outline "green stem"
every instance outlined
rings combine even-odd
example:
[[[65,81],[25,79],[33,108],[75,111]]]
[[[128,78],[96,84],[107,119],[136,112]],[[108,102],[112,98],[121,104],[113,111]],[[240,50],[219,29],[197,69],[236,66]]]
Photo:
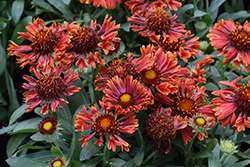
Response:
[[[206,0],[206,13],[210,12],[209,11],[209,0]]]
[[[54,144],[62,154],[63,156],[63,154],[58,143],[57,142],[54,135],[52,135],[52,139],[54,143]]]
[[[221,158],[220,157],[219,163],[222,163],[223,159],[224,159],[226,154],[224,152]]]
[[[189,145],[186,153],[186,167],[188,167],[189,163],[189,159],[190,155],[189,157],[191,149],[194,141],[199,131],[196,131],[194,135],[192,140]]]
[[[144,145],[143,141],[144,141],[142,137],[140,129],[139,130],[139,127],[137,131],[140,139],[140,143],[141,147],[140,145],[140,151],[143,151]]]
[[[102,167],[105,167],[107,164],[107,162],[109,158],[108,142],[109,140],[109,134],[105,133],[104,135],[106,140],[104,148],[104,152],[103,161]]]
[[[146,164],[153,156],[154,158],[154,156],[157,152],[158,151],[153,151],[143,162],[142,164]]]
[[[226,128],[223,128],[223,132],[221,138],[222,139],[224,139],[226,130]]]

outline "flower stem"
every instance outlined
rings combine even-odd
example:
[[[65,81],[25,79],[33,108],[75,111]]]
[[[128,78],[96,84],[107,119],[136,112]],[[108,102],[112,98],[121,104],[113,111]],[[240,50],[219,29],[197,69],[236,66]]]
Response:
[[[194,141],[199,131],[196,131],[191,142],[190,143],[187,150],[186,154],[185,158],[186,156],[186,167],[188,167],[189,163],[190,152]]]
[[[105,167],[107,164],[107,162],[109,158],[109,153],[108,146],[109,136],[108,135],[110,134],[104,134],[106,140],[104,148],[104,152],[103,161],[102,167]]]
[[[158,151],[153,151],[143,162],[142,164],[146,164],[153,156],[154,158],[154,156],[157,152]]]

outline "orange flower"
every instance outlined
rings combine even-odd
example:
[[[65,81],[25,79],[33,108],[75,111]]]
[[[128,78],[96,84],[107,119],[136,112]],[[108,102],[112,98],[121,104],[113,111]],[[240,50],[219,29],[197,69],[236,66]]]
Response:
[[[129,60],[125,59],[119,59],[119,58],[117,59],[112,61],[108,64],[106,66],[102,65],[99,66],[99,72],[97,76],[96,77],[95,83],[98,82],[103,82],[97,84],[95,90],[99,91],[103,91],[107,86],[106,85],[107,81],[115,76],[119,76],[122,79],[126,78],[126,76],[131,75],[135,78],[137,77],[137,73],[135,65]]]
[[[59,22],[58,27],[54,21],[50,27],[47,27],[42,19],[38,18],[33,20],[33,24],[31,21],[28,26],[26,26],[27,33],[22,32],[18,32],[21,36],[18,38],[22,38],[27,40],[31,42],[31,44],[29,45],[17,45],[14,41],[9,41],[13,44],[10,44],[8,49],[6,50],[10,51],[8,55],[15,55],[19,57],[16,62],[21,64],[20,66],[22,69],[25,65],[29,64],[33,65],[35,64],[37,69],[41,69],[45,68],[47,64],[54,65],[54,61],[52,55],[52,54],[56,48],[60,40],[64,35],[64,29],[60,23]],[[33,72],[33,68],[29,71]]]
[[[78,75],[77,72],[68,72],[64,74],[64,78],[63,79],[60,75],[62,71],[62,67],[58,66],[54,67],[47,66],[43,72],[42,70],[42,75],[39,71],[35,71],[35,74],[38,79],[38,80],[28,75],[24,75],[23,78],[29,82],[29,84],[25,83],[21,86],[25,89],[30,89],[22,94],[26,97],[24,99],[29,106],[26,108],[26,112],[29,112],[33,110],[44,101],[46,101],[42,108],[41,113],[42,114],[44,115],[49,113],[49,103],[51,100],[51,108],[52,112],[54,112],[59,108],[63,108],[60,104],[60,102],[63,104],[69,103],[60,96],[62,95],[67,96],[71,96],[75,93],[79,92],[81,88],[76,88],[78,87],[71,85],[73,86],[66,87],[69,85],[73,83],[78,79]]]
[[[115,46],[118,41],[119,44],[120,38],[116,37],[119,31],[114,31],[120,28],[120,24],[115,25],[115,21],[112,21],[112,17],[108,18],[107,14],[101,26],[95,21],[91,20],[90,27],[84,26],[82,27],[78,24],[73,23],[69,24],[65,22],[67,33],[71,36],[65,36],[55,52],[56,60],[62,64],[62,65],[71,66],[75,59],[79,57],[76,63],[77,68],[79,65],[79,71],[82,71],[84,67],[89,67],[89,63],[93,68],[97,67],[95,63],[99,63],[103,64],[106,62],[99,56],[100,52],[95,49],[100,48],[106,55],[110,53],[110,51],[114,51],[116,50]],[[85,61],[85,53],[88,57],[88,62]],[[99,30],[95,30],[98,25],[101,28]],[[68,50],[70,52],[65,52]]]
[[[122,0],[78,0],[79,2],[87,4],[93,3],[93,6],[98,7],[101,5],[103,8],[114,9],[116,8],[116,4],[119,3],[120,5],[121,1]]]
[[[226,21],[222,19],[217,23],[215,25],[210,31],[210,32],[207,36],[211,41],[211,45],[215,47],[213,48],[219,51],[218,56],[222,55],[220,54],[225,54],[223,64],[227,64],[233,60],[233,65],[236,65],[237,68],[241,67],[240,66],[240,64],[244,65],[247,72],[249,72],[250,70],[250,25],[247,20],[242,27],[241,23],[236,22],[236,25],[232,19],[229,19],[229,21]]]
[[[127,4],[129,11],[130,9],[132,13],[135,13],[145,9],[145,8],[151,4],[152,0],[127,0],[125,3],[126,6]],[[170,10],[174,9],[173,10],[177,11],[177,7],[183,6],[182,5],[182,3],[177,0],[162,0],[163,3],[167,5],[170,9]]]
[[[98,110],[96,105],[89,107],[88,107],[91,111],[90,115],[85,107],[83,107],[83,113],[80,113],[76,115],[75,123],[76,131],[82,131],[86,129],[91,129],[92,131],[91,135],[86,136],[82,134],[83,138],[79,139],[80,142],[83,142],[82,146],[87,145],[88,141],[95,135],[97,134],[101,137],[94,143],[100,146],[101,146],[104,142],[103,138],[104,134],[108,134],[108,149],[112,149],[114,151],[116,150],[116,146],[121,146],[123,151],[124,148],[126,150],[124,151],[129,151],[129,147],[130,147],[129,143],[128,143],[119,136],[120,132],[128,134],[132,134],[137,130],[138,124],[138,120],[133,118],[135,118],[135,117],[134,113],[128,113],[125,115],[121,108],[117,107],[113,114],[112,112],[108,112],[106,104],[100,101],[100,106],[101,104],[102,111],[98,111]]]
[[[191,118],[195,114],[200,113],[205,116],[209,118],[210,122],[214,122],[215,121],[214,112],[212,109],[211,105],[202,105],[203,100],[203,96],[208,96],[205,92],[205,86],[200,87],[196,86],[195,85],[195,81],[189,78],[185,78],[187,79],[182,79],[178,86],[178,91],[172,95],[171,94],[167,95],[168,96],[158,93],[156,95],[157,99],[161,105],[162,104],[165,107],[169,107],[172,109],[172,113],[171,113],[173,116],[178,115],[183,119],[187,119]],[[181,129],[182,138],[183,138],[185,144],[187,144],[187,141],[191,141],[194,134],[192,132],[193,128],[192,127],[188,125],[183,129]]]
[[[184,30],[185,26],[184,24],[178,24],[178,21],[173,21],[178,17],[174,14],[171,18],[169,14],[168,14],[170,11],[163,10],[168,6],[161,1],[157,1],[152,3],[149,7],[142,11],[138,12],[137,12],[131,16],[128,20],[129,22],[137,24],[141,24],[139,25],[132,25],[131,27],[134,32],[138,32],[139,30],[139,34],[145,37],[150,37],[154,34],[157,35],[161,35],[165,38],[167,38],[176,41],[183,35],[181,34],[187,30]]]
[[[184,73],[178,65],[178,62],[176,56],[170,52],[165,53],[160,49],[154,52],[155,48],[153,45],[148,45],[147,47],[143,46],[141,48],[141,52],[142,56],[139,58],[133,59],[132,61],[137,67],[136,69],[139,75],[139,80],[144,84],[148,91],[152,92],[151,88],[155,88],[160,92],[164,94],[173,93],[178,90],[176,86],[179,79],[179,76],[182,75],[182,71]]]
[[[53,116],[51,118],[49,117],[44,117],[40,123],[41,124],[38,124],[39,129],[40,133],[44,135],[47,134],[53,134],[55,131],[57,127],[57,122]]]
[[[168,38],[164,39],[162,39],[160,35],[157,36],[153,34],[152,38],[149,39],[156,44],[165,51],[169,51],[173,53],[177,53],[181,59],[185,62],[187,62],[187,58],[193,57],[194,60],[196,54],[202,52],[199,50],[200,44],[199,40],[198,42],[199,37],[197,37],[190,39],[188,38],[192,37],[191,32],[189,29],[185,34],[184,34],[176,41],[169,40]]]
[[[217,121],[222,124],[223,127],[230,123],[230,124],[234,130],[235,131],[245,131],[245,127],[246,127],[250,128],[250,119],[249,115],[250,111],[250,85],[249,87],[250,80],[250,76],[248,79],[248,84],[244,85],[237,83],[235,83],[243,77],[238,77],[238,78],[232,81],[233,82],[226,81],[222,81],[220,82],[224,84],[230,86],[230,88],[226,88],[222,90],[216,90],[211,93],[219,97],[212,99],[212,104],[215,108],[214,110],[216,111],[215,116],[217,117]]]
[[[152,144],[153,144],[153,149],[156,151],[163,152],[165,148],[165,154],[169,153],[171,149],[171,142],[170,137],[174,138],[176,134],[176,130],[182,129],[186,127],[187,125],[187,120],[181,119],[179,119],[179,116],[171,116],[171,110],[169,107],[168,110],[164,112],[165,108],[161,107],[163,108],[158,109],[153,113],[149,115],[149,117],[145,122],[145,128],[142,133],[143,138],[148,141]]]
[[[128,113],[134,111],[134,112],[138,112],[141,110],[147,109],[148,106],[153,104],[154,103],[154,99],[152,94],[146,90],[142,84],[137,80],[135,79],[130,75],[123,79],[122,79],[117,76],[116,76],[111,79],[107,81],[107,86],[103,91],[104,94],[103,99],[104,102],[107,103],[107,108],[109,111],[112,110],[117,107],[121,107],[125,113]]]

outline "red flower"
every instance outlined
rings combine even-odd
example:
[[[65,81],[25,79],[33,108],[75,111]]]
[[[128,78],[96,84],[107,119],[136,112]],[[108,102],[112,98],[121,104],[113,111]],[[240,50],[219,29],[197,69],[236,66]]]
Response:
[[[167,38],[176,41],[183,35],[181,34],[187,30],[184,30],[185,26],[184,24],[178,24],[178,21],[173,21],[178,17],[174,14],[171,18],[169,15],[169,11],[164,10],[167,6],[167,5],[160,1],[156,1],[158,2],[153,2],[149,7],[142,11],[138,12],[134,14],[129,18],[128,19],[129,22],[137,24],[141,24],[139,25],[132,25],[131,27],[134,32],[138,32],[139,30],[139,34],[146,37],[150,37],[154,34],[158,35],[158,34],[163,36],[165,40],[165,38]]]
[[[22,77],[29,82],[29,84],[25,83],[24,83],[22,87],[29,90],[23,93],[23,94],[25,98],[24,99],[29,106],[26,108],[26,112],[29,112],[33,110],[44,101],[46,102],[43,106],[41,112],[44,115],[49,113],[49,104],[51,100],[51,108],[52,112],[54,112],[59,108],[63,108],[60,104],[60,102],[63,104],[69,103],[60,96],[62,95],[67,96],[71,96],[75,93],[79,92],[81,88],[76,88],[78,87],[71,85],[73,86],[66,87],[69,85],[75,82],[78,78],[78,74],[75,72],[68,72],[64,74],[64,78],[63,79],[60,75],[62,71],[62,67],[58,66],[54,67],[47,66],[42,73],[35,71],[35,74],[38,79],[37,80],[31,76],[25,75]]]
[[[58,43],[63,36],[64,34],[62,26],[59,22],[58,27],[54,21],[53,20],[53,24],[49,27],[47,27],[42,19],[38,18],[33,20],[33,23],[29,22],[29,26],[26,26],[27,33],[22,32],[18,32],[21,36],[18,38],[23,38],[30,41],[32,43],[29,45],[22,45],[20,46],[13,42],[14,41],[9,41],[13,44],[10,44],[8,49],[6,50],[10,51],[8,55],[15,55],[20,58],[17,59],[17,63],[20,63],[22,68],[26,65],[29,64],[33,65],[35,63],[37,69],[41,69],[45,68],[47,64],[54,65],[54,61],[52,55],[53,52],[56,48]],[[33,72],[33,69],[31,69],[31,72]]]
[[[79,58],[76,63],[77,68],[79,65],[79,71],[82,71],[84,67],[89,67],[90,63],[93,68],[97,67],[95,63],[99,63],[103,64],[106,62],[98,55],[101,53],[95,50],[98,48],[102,49],[106,55],[110,53],[110,51],[115,51],[115,47],[116,43],[120,41],[120,38],[116,37],[119,31],[114,31],[120,28],[120,25],[115,25],[115,21],[112,21],[112,17],[108,18],[107,14],[102,25],[97,24],[96,21],[91,20],[90,27],[85,26],[81,27],[78,23],[77,25],[73,23],[69,24],[66,21],[65,24],[67,29],[67,33],[71,36],[65,36],[60,44],[58,48],[55,52],[56,60],[62,64],[67,66],[71,66],[71,65],[78,56]],[[88,62],[85,61],[85,53],[88,57]],[[95,30],[98,25],[100,28],[99,30]],[[69,52],[65,51],[69,50]]]
[[[129,11],[130,9],[132,13],[135,13],[143,10],[155,0],[127,0],[125,3],[126,6],[127,4]],[[177,0],[162,0],[163,3],[167,5],[170,9],[170,10],[174,9],[173,10],[177,11],[177,7],[183,6],[182,5],[182,3]]]
[[[189,58],[192,56],[195,60],[195,56],[196,54],[202,52],[199,50],[200,44],[199,40],[198,42],[199,37],[197,37],[190,39],[188,38],[192,37],[191,32],[189,29],[185,34],[184,34],[176,41],[169,40],[168,38],[164,39],[159,35],[157,36],[153,34],[152,38],[149,39],[156,44],[165,51],[169,51],[173,53],[177,53],[181,59],[185,62],[187,62],[187,58]]]
[[[207,36],[211,41],[211,45],[215,47],[213,48],[219,51],[218,56],[222,54],[227,54],[223,57],[226,59],[222,62],[227,65],[229,62],[233,60],[233,65],[236,65],[238,69],[239,68],[241,64],[245,66],[247,72],[249,72],[250,70],[250,25],[247,20],[242,27],[237,21],[235,25],[234,21],[230,18],[228,22],[222,19],[217,23],[215,25],[210,31],[210,32]]]
[[[187,78],[180,81],[178,87],[178,91],[172,95],[172,94],[166,95],[168,96],[158,93],[156,95],[157,99],[161,105],[162,104],[165,107],[169,107],[172,109],[172,113],[171,113],[173,116],[178,115],[183,119],[189,118],[193,117],[194,114],[200,113],[205,116],[208,117],[211,122],[215,122],[214,112],[212,109],[211,105],[202,105],[203,100],[203,96],[208,96],[205,92],[205,86],[200,87],[196,86],[195,85],[195,81],[191,79]],[[193,128],[189,125],[183,129],[181,129],[182,138],[183,138],[185,144],[187,144],[187,141],[191,141],[194,134],[192,132]]]
[[[39,125],[38,123],[40,133],[44,135],[47,134],[53,134],[57,127],[57,122],[53,116],[50,118],[51,117],[47,117],[43,118],[41,122],[40,123]]]
[[[117,76],[116,76],[111,79],[107,81],[107,86],[103,91],[104,95],[103,97],[103,101],[107,104],[107,108],[109,111],[112,110],[117,107],[121,107],[125,113],[128,113],[134,111],[134,112],[138,112],[141,110],[147,109],[148,106],[153,104],[154,103],[154,99],[152,94],[146,90],[142,84],[131,76],[127,76],[126,78],[122,79]]]
[[[56,159],[55,157],[50,163],[50,166],[48,167],[65,167],[66,165],[65,164],[65,160],[61,158]]]
[[[93,6],[98,7],[101,5],[103,8],[114,9],[116,8],[116,4],[119,3],[120,5],[121,1],[122,0],[78,0],[79,2],[87,4],[93,3]]]
[[[212,104],[215,108],[214,110],[216,111],[215,116],[217,117],[217,121],[222,124],[223,127],[230,123],[231,126],[233,127],[234,131],[245,131],[245,127],[246,127],[250,128],[250,120],[249,116],[250,110],[250,85],[249,87],[250,80],[250,76],[248,79],[248,84],[244,85],[235,82],[237,82],[242,77],[238,77],[238,78],[232,81],[233,82],[226,81],[222,81],[220,82],[224,84],[230,86],[230,88],[226,88],[222,90],[216,90],[211,93],[219,97],[212,99]]]
[[[83,109],[83,113],[80,113],[76,115],[75,123],[76,131],[82,131],[86,129],[91,129],[92,131],[90,135],[86,136],[82,134],[83,138],[79,139],[80,142],[83,142],[82,146],[87,145],[87,144],[92,137],[96,134],[97,134],[101,137],[94,143],[100,146],[101,146],[104,142],[103,138],[104,134],[108,134],[108,149],[112,149],[114,151],[116,150],[116,146],[121,146],[123,151],[124,148],[126,152],[130,150],[129,149],[130,145],[119,136],[120,132],[128,134],[133,134],[137,128],[138,124],[138,120],[133,118],[135,118],[135,116],[133,112],[125,114],[127,115],[122,114],[124,113],[121,108],[116,108],[114,115],[112,112],[108,112],[105,103],[100,102],[101,108],[102,106],[102,111],[98,111],[97,107],[96,105],[89,107],[88,107],[91,111],[90,115],[84,106]]]

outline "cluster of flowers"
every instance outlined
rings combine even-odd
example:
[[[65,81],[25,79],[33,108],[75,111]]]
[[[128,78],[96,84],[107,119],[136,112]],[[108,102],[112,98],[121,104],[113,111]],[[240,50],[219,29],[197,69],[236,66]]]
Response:
[[[212,56],[206,55],[202,60],[197,62],[192,70],[178,65],[178,57],[186,63],[190,57],[195,59],[195,54],[200,53],[198,37],[193,38],[191,32],[185,29],[185,25],[178,22],[176,14],[170,17],[169,13],[171,9],[175,10],[182,4],[176,0],[156,1],[130,0],[125,3],[133,14],[127,21],[136,24],[131,26],[132,30],[144,37],[148,37],[152,43],[140,48],[141,56],[136,58],[132,53],[125,53],[123,58],[117,58],[106,64],[100,55],[111,55],[118,52],[120,39],[117,35],[120,27],[107,14],[101,26],[95,21],[91,21],[90,27],[77,24],[64,22],[64,26],[54,23],[48,28],[42,19],[38,18],[26,27],[27,33],[19,32],[20,37],[30,41],[30,45],[17,45],[12,41],[8,49],[10,55],[16,55],[22,68],[26,65],[30,64],[30,72],[35,74],[37,79],[27,75],[22,77],[30,83],[24,83],[23,88],[29,90],[24,93],[24,99],[29,106],[25,109],[29,113],[42,103],[41,113],[45,115],[50,111],[54,112],[68,102],[62,96],[71,96],[81,89],[72,85],[78,78],[78,73],[69,69],[74,63],[80,72],[90,65],[96,69],[96,63],[101,64],[95,81],[96,85],[95,90],[103,92],[103,98],[99,102],[101,109],[95,104],[87,109],[83,106],[83,113],[79,112],[76,116],[75,123],[76,132],[91,129],[91,134],[79,139],[85,146],[94,135],[99,135],[99,139],[94,143],[100,146],[105,142],[103,138],[107,133],[108,149],[115,151],[118,145],[122,150],[129,151],[130,144],[120,137],[119,133],[133,134],[139,125],[135,113],[146,111],[151,113],[145,123],[145,128],[141,135],[153,144],[155,150],[167,153],[171,150],[170,138],[174,138],[179,130],[185,144],[191,141],[195,132],[201,141],[208,136],[206,130],[213,126],[216,120],[224,127],[230,123],[235,131],[244,131],[246,126],[250,128],[250,119],[248,115],[250,111],[250,89],[249,85],[236,84],[240,77],[231,82],[227,81],[220,82],[231,87],[223,90],[217,90],[211,93],[219,97],[212,99],[212,104],[206,104],[205,83],[205,66],[214,62]],[[249,25],[247,21],[242,27],[239,23],[235,24],[232,20],[226,21],[222,20],[212,29],[208,35],[212,45],[219,51],[219,55],[226,54],[224,64],[228,63],[233,59],[236,66],[244,65],[248,73],[250,69],[249,48]],[[52,134],[56,125],[54,118],[47,118],[38,126],[42,134]],[[96,7],[100,6],[114,8],[117,1],[88,1],[82,1],[82,3],[89,3],[93,2]]]

